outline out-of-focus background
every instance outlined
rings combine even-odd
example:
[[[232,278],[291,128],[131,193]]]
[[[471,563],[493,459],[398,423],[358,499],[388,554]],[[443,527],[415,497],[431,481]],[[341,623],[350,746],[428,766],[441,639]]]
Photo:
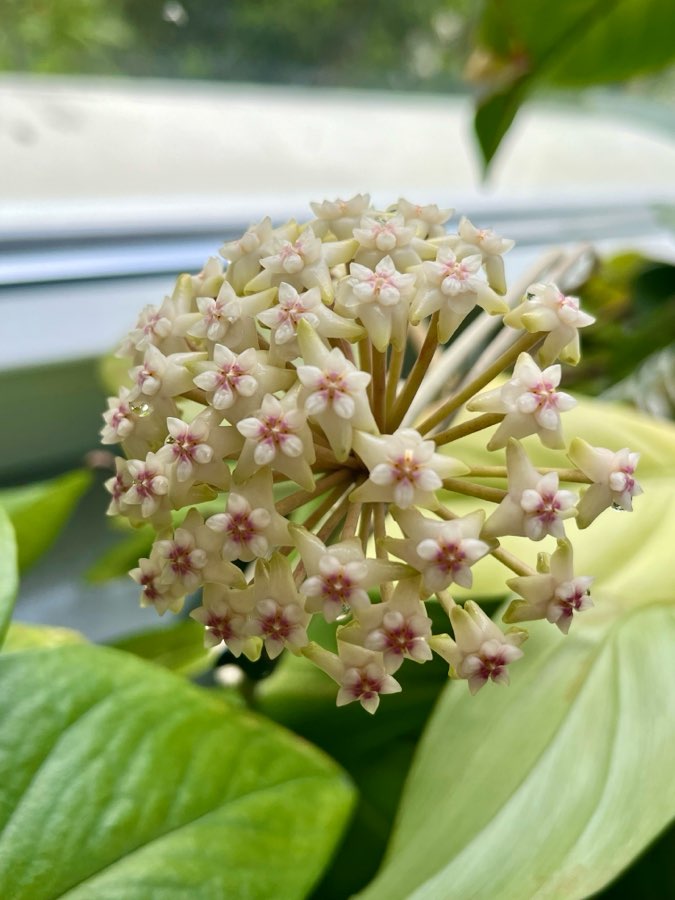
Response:
[[[309,217],[308,201],[370,191],[379,204],[405,198],[448,206],[518,242],[507,260],[510,280],[520,277],[550,245],[590,243],[602,259],[579,287],[585,302],[603,324],[586,342],[587,362],[575,375],[575,389],[640,405],[650,413],[669,419],[675,406],[675,362],[671,343],[675,325],[675,81],[672,7],[660,0],[617,3],[470,0],[228,0],[121,0],[4,0],[0,33],[0,418],[3,423],[0,484],[9,489],[75,468],[96,446],[106,391],[99,360],[115,346],[144,304],[161,301],[179,272],[200,270],[204,259],[262,215]],[[119,538],[104,522],[99,476],[51,551],[25,575],[16,614],[24,620],[73,625],[93,639],[109,639],[152,624],[150,612],[138,610],[136,589],[121,578],[94,584],[82,576]],[[667,853],[664,840],[610,892],[630,894],[632,881]]]

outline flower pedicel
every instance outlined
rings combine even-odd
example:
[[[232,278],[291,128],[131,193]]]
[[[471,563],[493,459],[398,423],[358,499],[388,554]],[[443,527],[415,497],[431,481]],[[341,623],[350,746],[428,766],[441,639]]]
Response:
[[[640,488],[634,476],[638,454],[593,447],[575,437],[568,452],[574,468],[537,470],[519,440],[535,434],[544,446],[564,451],[564,414],[575,402],[559,389],[562,363],[579,361],[579,330],[594,321],[553,284],[533,284],[516,308],[506,305],[503,256],[514,244],[461,218],[456,235],[444,230],[452,211],[400,201],[384,212],[371,207],[369,195],[311,204],[316,219],[274,228],[267,218],[221,249],[223,262],[211,258],[197,276],[181,275],[170,298],[144,309],[119,354],[130,358],[129,385],[109,400],[101,439],[124,450],[107,487],[113,498],[108,512],[154,528],[157,536],[148,558],[129,574],[142,588],[142,605],[178,612],[186,595],[202,588],[201,605],[191,615],[205,626],[207,647],[224,642],[234,655],[276,657],[284,648],[308,658],[338,683],[337,704],[359,701],[368,712],[376,711],[381,695],[401,690],[394,675],[403,664],[422,663],[438,652],[474,693],[489,680],[507,684],[509,665],[523,656],[524,621],[545,618],[566,633],[574,615],[589,606],[590,576],[576,574],[564,523],[573,516],[583,528],[610,505],[629,509]],[[514,339],[494,362],[443,389],[418,416],[414,411],[444,348],[477,306],[484,316],[502,316]],[[506,610],[504,631],[471,600],[460,607],[451,596],[453,583],[470,589],[473,566],[492,553],[511,573],[507,585],[521,597]],[[502,535],[558,542],[552,556],[541,554],[537,572],[498,545]],[[462,448],[462,437],[483,430],[489,434],[488,450],[506,450],[506,466],[476,466]],[[338,622],[336,654],[309,639],[312,616]],[[433,635],[425,604],[440,599],[453,633]],[[465,495],[493,505],[461,516],[453,510],[453,495]],[[509,381],[483,392],[497,374],[513,368]],[[451,424],[461,407],[480,414]],[[504,480],[504,488],[485,486],[484,477]],[[416,348],[414,363],[406,370],[406,349]]]

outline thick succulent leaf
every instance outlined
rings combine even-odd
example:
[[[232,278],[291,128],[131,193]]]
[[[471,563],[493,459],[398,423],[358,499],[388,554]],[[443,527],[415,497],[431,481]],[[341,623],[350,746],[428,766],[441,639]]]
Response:
[[[0,491],[0,501],[8,512],[15,529],[19,557],[19,567],[22,571],[35,562],[54,542],[63,528],[78,502],[91,484],[92,478],[91,472],[84,470],[75,470],[54,479]]]
[[[0,646],[2,646],[10,621],[18,588],[17,549],[13,527],[6,511],[0,505]]]
[[[124,898],[128,900],[231,897],[304,897],[320,874],[342,830],[352,798],[351,788],[335,764],[305,742],[224,702],[216,695],[194,687],[169,672],[117,651],[87,645],[0,655],[2,739],[0,743],[0,884],[13,900],[68,896],[69,900]]]
[[[587,613],[565,640],[544,622],[534,625],[525,658],[517,663],[509,690],[485,689],[472,698],[463,683],[452,684],[441,699],[420,746],[404,794],[395,830],[381,874],[361,896],[365,900],[454,900],[490,898],[580,898],[589,896],[611,880],[664,828],[675,812],[675,782],[672,751],[675,735],[675,605],[651,605],[625,615],[609,616],[612,598],[604,597],[596,612]]]

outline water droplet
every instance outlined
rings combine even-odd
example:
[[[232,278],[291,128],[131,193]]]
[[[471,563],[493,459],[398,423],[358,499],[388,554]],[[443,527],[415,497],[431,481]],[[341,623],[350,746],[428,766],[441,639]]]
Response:
[[[149,403],[143,402],[138,403],[134,403],[130,404],[130,408],[134,414],[141,418],[149,416],[153,412],[152,408]]]

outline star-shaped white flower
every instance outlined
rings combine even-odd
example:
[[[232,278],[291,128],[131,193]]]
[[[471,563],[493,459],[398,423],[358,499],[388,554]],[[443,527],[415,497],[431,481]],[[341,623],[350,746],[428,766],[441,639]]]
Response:
[[[508,311],[508,307],[489,285],[480,274],[483,259],[480,254],[459,257],[448,246],[442,246],[438,249],[436,261],[426,261],[421,265],[424,277],[411,311],[411,322],[416,323],[435,312],[439,312],[438,336],[441,343],[445,343],[469,313],[478,305],[491,315],[502,314]]]
[[[150,344],[145,351],[143,363],[129,371],[133,384],[127,396],[129,403],[141,398],[176,397],[190,389],[193,377],[189,367],[206,358],[206,354],[197,352],[175,353],[167,357],[154,345]]]
[[[470,692],[474,694],[490,680],[496,683],[509,684],[508,665],[523,656],[523,651],[518,648],[527,637],[527,633],[519,629],[510,629],[505,633],[472,601],[467,601],[464,607],[454,606],[450,611],[450,619],[454,633],[454,640],[447,635],[438,635],[431,638],[429,642],[432,648],[450,664],[450,676],[467,680]]]
[[[578,298],[564,295],[554,283],[536,283],[529,287],[524,301],[508,313],[504,318],[505,324],[515,328],[523,328],[532,333],[541,332],[548,332],[545,340],[537,355],[542,365],[549,365],[557,359],[569,364],[576,365],[580,358],[579,338],[578,330],[594,323],[595,319],[581,310]]]
[[[229,469],[223,460],[229,452],[237,446],[240,439],[230,430],[218,427],[218,417],[214,418],[212,411],[208,409],[196,416],[191,423],[172,417],[166,419],[170,437],[157,453],[157,457],[163,464],[174,467],[177,480],[182,483],[193,482],[198,480],[222,489],[228,488],[230,479]]]
[[[405,225],[415,229],[417,237],[424,239],[446,235],[443,226],[453,214],[454,210],[450,208],[442,209],[436,204],[421,205],[412,203],[403,198],[399,198],[396,205],[396,211],[403,216]]]
[[[131,506],[140,505],[142,518],[150,518],[157,512],[163,499],[169,492],[169,480],[166,474],[166,469],[155,453],[148,453],[146,460],[129,460],[127,464],[127,470],[132,479],[132,483],[124,495],[124,503]]]
[[[484,263],[489,285],[500,294],[504,294],[506,290],[506,285],[503,255],[516,245],[513,240],[503,238],[491,229],[477,228],[468,218],[463,216],[460,220],[457,235],[439,239],[444,243],[452,247],[458,255],[462,257],[477,253],[481,255]]]
[[[190,616],[205,627],[204,645],[209,649],[224,643],[234,656],[238,657],[243,653],[250,659],[255,660],[260,656],[261,641],[251,637],[248,627],[249,623],[248,618],[253,608],[253,599],[248,589],[235,589],[217,584],[206,584],[203,590],[201,606],[191,611]]]
[[[231,560],[238,559],[247,562],[259,557],[266,556],[273,547],[292,545],[289,533],[287,520],[275,511],[271,472],[264,469],[229,493],[225,512],[212,515],[207,519],[206,526],[221,537],[221,553],[224,559]]]
[[[573,553],[570,541],[560,540],[556,551],[549,557],[545,554],[547,571],[542,571],[538,574],[517,577],[507,581],[507,585],[524,600],[513,600],[503,617],[503,622],[512,623],[544,619],[556,625],[563,633],[567,634],[574,614],[593,606],[589,591],[593,578],[588,576],[575,576],[573,570]]]
[[[400,692],[402,687],[386,670],[382,652],[369,650],[354,644],[338,641],[338,654],[331,653],[313,642],[303,649],[302,653],[340,685],[336,703],[341,706],[358,701],[367,712],[374,714],[378,708],[381,695]]]
[[[176,323],[177,332],[206,341],[224,344],[230,349],[236,352],[258,346],[254,317],[272,305],[276,295],[275,289],[263,290],[244,296],[238,296],[232,286],[226,281],[222,284],[217,297],[196,297],[197,313],[191,312],[178,317]]]
[[[311,467],[315,460],[314,442],[307,421],[307,413],[297,407],[298,392],[289,392],[280,400],[269,393],[264,397],[260,408],[253,415],[238,422],[236,427],[245,440],[234,474],[235,480],[244,481],[261,468],[267,466],[282,473],[305,489],[312,490],[314,483]]]
[[[371,650],[382,652],[386,671],[392,673],[398,670],[406,658],[421,663],[432,659],[432,654],[428,641],[431,636],[431,619],[427,616],[425,605],[420,599],[420,578],[407,578],[398,582],[390,601],[373,604],[358,604],[355,608],[355,620],[339,630],[340,641],[353,643]]]
[[[213,408],[224,413],[230,423],[235,423],[258,408],[264,394],[290,389],[295,380],[292,371],[269,365],[267,352],[250,348],[236,354],[222,344],[215,344],[212,361],[198,363],[195,367],[199,373],[193,380],[195,385],[205,391]]]
[[[505,447],[510,437],[518,439],[536,433],[544,446],[551,448],[561,448],[565,446],[561,426],[560,413],[573,408],[576,404],[574,398],[564,392],[556,391],[561,379],[561,365],[550,366],[542,371],[528,353],[521,353],[516,363],[512,378],[501,387],[479,395],[467,403],[467,409],[491,413],[505,413],[505,418],[486,446],[489,451]]]
[[[579,496],[571,491],[559,489],[558,473],[552,472],[542,475],[537,471],[529,460],[523,447],[515,439],[510,439],[507,448],[508,494],[484,524],[482,537],[497,537],[503,535],[525,536],[537,542],[549,534],[557,538],[565,538],[564,519],[577,515],[575,505]]]
[[[376,264],[374,270],[355,262],[350,265],[350,277],[342,280],[338,293],[337,309],[358,317],[365,327],[372,342],[380,352],[385,352],[390,342],[400,349],[404,346],[407,331],[409,306],[415,289],[416,277],[414,273],[405,274],[398,272],[391,257],[387,255]]]
[[[353,235],[353,230],[360,222],[364,213],[369,209],[371,197],[367,194],[358,194],[348,200],[337,199],[333,201],[326,200],[320,203],[315,202],[309,203],[318,221],[313,224],[315,233],[323,235],[329,231],[339,240],[351,239]]]
[[[338,460],[346,459],[352,447],[354,429],[377,433],[377,428],[366,392],[372,376],[360,370],[348,360],[339,348],[328,348],[307,322],[301,322],[298,329],[298,340],[304,363],[297,367],[298,378],[302,386],[299,396],[299,404],[322,428]]]
[[[640,455],[625,448],[615,452],[606,448],[593,447],[580,438],[574,438],[570,446],[568,457],[593,483],[584,493],[579,504],[577,523],[580,528],[585,528],[603,511],[611,506],[627,511],[632,511],[632,498],[642,493],[642,488],[635,478],[635,473]]]
[[[436,453],[434,441],[426,440],[414,429],[400,428],[392,435],[375,436],[359,432],[354,435],[354,448],[370,471],[370,479],[352,493],[351,500],[363,502],[392,502],[403,509],[416,505],[434,508],[436,504],[435,491],[442,487],[443,479],[467,473],[469,469],[461,462],[451,457]]]
[[[424,517],[416,510],[394,510],[393,515],[405,535],[403,540],[391,538],[386,541],[386,548],[423,575],[423,584],[427,594],[444,590],[454,583],[466,588],[472,587],[471,567],[493,549],[494,542],[489,543],[479,538],[485,518],[484,512],[480,510],[450,521],[436,520]]]
[[[247,626],[248,634],[261,637],[269,657],[273,660],[286,648],[297,655],[309,642],[306,629],[311,617],[304,607],[303,599],[296,590],[290,564],[280,553],[274,553],[269,561],[260,560],[256,563],[255,576],[249,590],[252,602],[252,607]]]
[[[299,355],[297,332],[299,321],[305,321],[310,325],[324,338],[344,338],[351,341],[359,339],[364,333],[362,328],[353,321],[338,315],[323,304],[318,287],[299,294],[295,287],[287,283],[283,283],[279,286],[278,303],[258,315],[258,320],[271,329],[270,353],[272,361],[290,361]]]
[[[400,564],[378,559],[366,559],[360,541],[354,538],[326,546],[317,536],[300,527],[291,525],[290,529],[293,540],[300,553],[308,577],[299,588],[307,598],[306,607],[310,613],[322,612],[326,621],[331,622],[357,604],[368,605],[369,601],[367,591],[386,582],[392,581],[409,574],[409,570]]]

